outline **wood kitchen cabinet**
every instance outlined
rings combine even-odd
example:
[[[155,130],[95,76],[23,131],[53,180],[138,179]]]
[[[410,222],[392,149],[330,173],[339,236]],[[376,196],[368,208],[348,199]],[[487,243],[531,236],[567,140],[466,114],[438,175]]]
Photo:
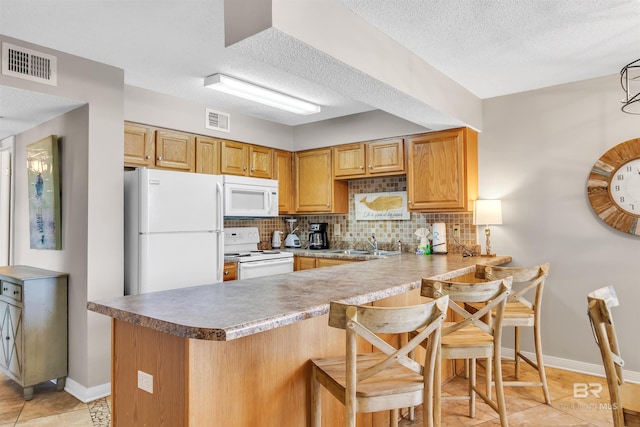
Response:
[[[223,281],[226,281],[237,280],[237,263],[235,262],[228,262],[224,264],[223,277]]]
[[[194,135],[182,132],[162,129],[156,129],[156,166],[165,169],[170,169],[191,172],[195,172],[195,139]]]
[[[294,204],[296,213],[348,213],[348,182],[334,180],[332,174],[332,148],[327,148],[302,151],[294,153]]]
[[[478,192],[478,176],[477,133],[467,127],[412,136],[408,138],[407,196],[408,210],[422,212],[448,212],[471,211]]]
[[[124,127],[124,162],[125,166],[134,167],[155,167],[155,128],[149,126],[133,123],[125,122]]]
[[[67,274],[25,266],[0,267],[0,332],[2,337],[0,344],[0,370],[23,387],[24,400],[30,400],[33,396],[33,385],[53,379],[57,380],[56,386],[59,391],[64,389],[67,373],[67,278]]]
[[[400,138],[382,140],[342,145],[332,147],[333,153],[333,173],[335,178],[358,178],[370,176],[378,176],[395,175],[404,173],[405,169],[404,140]]]
[[[220,169],[219,165],[220,161],[220,140],[213,138],[199,135],[195,137],[196,149],[196,156],[195,154],[196,165],[195,172],[197,173],[212,174],[220,174]]]
[[[294,261],[294,269],[295,271],[311,269],[351,263],[355,262],[359,262],[361,260],[352,260],[341,258],[327,258],[299,256],[295,256]]]
[[[124,131],[124,146],[125,166],[132,167],[142,167],[157,168],[195,172],[195,137],[187,133],[152,127],[135,123],[125,122]]]
[[[274,150],[274,174],[273,179],[278,180],[279,206],[279,213],[282,214],[292,213],[293,200],[292,181],[292,156],[291,152],[280,150]]]
[[[234,141],[221,140],[221,151],[220,170],[222,174],[228,174],[271,179],[273,175],[273,149]]]

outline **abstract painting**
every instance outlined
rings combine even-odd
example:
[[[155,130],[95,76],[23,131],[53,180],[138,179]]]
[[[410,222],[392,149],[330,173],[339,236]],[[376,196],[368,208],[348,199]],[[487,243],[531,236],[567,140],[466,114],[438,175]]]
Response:
[[[43,139],[28,145],[27,150],[28,185],[29,209],[30,247],[34,249],[61,249],[60,194],[58,155],[58,139],[56,135],[51,135]]]

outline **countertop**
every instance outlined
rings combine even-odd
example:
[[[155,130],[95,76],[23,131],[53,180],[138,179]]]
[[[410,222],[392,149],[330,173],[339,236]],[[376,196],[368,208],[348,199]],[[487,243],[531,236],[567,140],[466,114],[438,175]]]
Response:
[[[181,337],[207,340],[228,341],[290,324],[327,313],[332,300],[355,304],[363,304],[406,292],[420,287],[422,278],[436,278],[444,280],[474,271],[475,264],[484,263],[497,265],[511,262],[511,256],[481,257],[463,257],[459,254],[422,256],[409,253],[350,264],[301,271],[259,278],[226,282],[89,302],[88,310]]]

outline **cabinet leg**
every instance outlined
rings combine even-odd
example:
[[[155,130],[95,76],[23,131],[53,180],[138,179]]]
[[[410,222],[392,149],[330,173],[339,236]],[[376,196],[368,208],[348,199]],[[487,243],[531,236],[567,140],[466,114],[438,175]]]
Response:
[[[29,387],[27,387],[23,388],[23,399],[27,401],[32,400],[33,396],[34,390],[33,386]]]
[[[65,387],[66,381],[66,377],[61,377],[56,379],[56,390],[59,391],[63,391]]]

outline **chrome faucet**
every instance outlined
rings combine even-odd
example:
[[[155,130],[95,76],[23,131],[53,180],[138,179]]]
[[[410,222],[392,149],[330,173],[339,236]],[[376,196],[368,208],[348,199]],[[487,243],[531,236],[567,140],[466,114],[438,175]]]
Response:
[[[370,237],[371,240],[367,239],[366,242],[370,244],[375,252],[376,251],[378,250],[378,243],[373,233]]]

